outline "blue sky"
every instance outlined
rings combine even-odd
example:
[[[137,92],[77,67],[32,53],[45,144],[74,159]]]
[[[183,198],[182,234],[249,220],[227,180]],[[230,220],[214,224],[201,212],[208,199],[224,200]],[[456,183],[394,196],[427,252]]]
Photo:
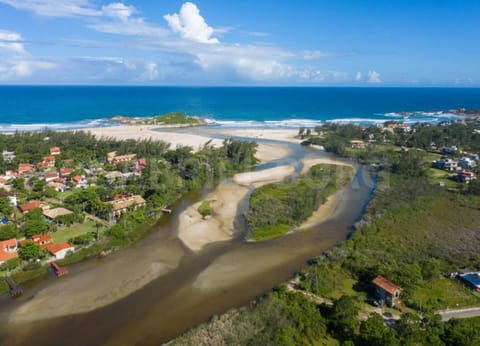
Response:
[[[279,85],[414,86],[480,86],[480,0],[414,0],[391,1],[302,0],[290,1],[256,0],[229,1],[197,0],[191,2],[167,0],[0,0],[0,84],[171,85]]]

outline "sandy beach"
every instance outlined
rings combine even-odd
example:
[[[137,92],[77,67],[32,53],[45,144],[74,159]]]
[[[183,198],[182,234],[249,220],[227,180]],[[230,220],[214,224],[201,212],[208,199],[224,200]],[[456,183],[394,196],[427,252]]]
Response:
[[[152,125],[121,125],[115,126],[82,129],[89,132],[100,138],[105,137],[115,138],[119,140],[134,139],[144,139],[161,140],[170,143],[172,148],[179,146],[190,146],[195,150],[200,149],[205,143],[209,142],[215,146],[221,146],[223,141],[212,136],[218,134],[252,138],[260,138],[290,142],[295,141],[291,138],[296,134],[296,131],[288,130],[269,130],[265,129],[259,130],[234,130],[230,131],[222,130],[202,130],[202,134],[192,134],[183,132],[179,133],[175,132],[171,127],[160,127]],[[259,143],[256,157],[261,162],[266,162],[284,157],[289,154],[288,146],[280,144],[276,145]]]

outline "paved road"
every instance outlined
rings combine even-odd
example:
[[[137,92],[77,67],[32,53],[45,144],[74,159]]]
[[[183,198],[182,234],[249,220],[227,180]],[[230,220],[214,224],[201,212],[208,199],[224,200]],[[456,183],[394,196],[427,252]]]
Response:
[[[460,309],[450,310],[440,311],[439,313],[442,317],[443,321],[447,321],[452,318],[464,318],[475,317],[480,316],[480,307],[475,307],[473,308]]]

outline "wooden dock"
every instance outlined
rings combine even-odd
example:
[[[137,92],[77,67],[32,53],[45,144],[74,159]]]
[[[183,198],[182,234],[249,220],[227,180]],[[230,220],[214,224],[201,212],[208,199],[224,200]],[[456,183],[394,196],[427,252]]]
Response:
[[[9,293],[12,298],[19,296],[23,294],[25,289],[24,289],[23,285],[16,285],[11,278],[6,276],[5,279],[9,287]]]
[[[64,268],[60,266],[55,262],[51,262],[51,264],[50,264],[54,271],[56,276],[59,277],[63,276],[68,274],[69,272],[67,268]]]

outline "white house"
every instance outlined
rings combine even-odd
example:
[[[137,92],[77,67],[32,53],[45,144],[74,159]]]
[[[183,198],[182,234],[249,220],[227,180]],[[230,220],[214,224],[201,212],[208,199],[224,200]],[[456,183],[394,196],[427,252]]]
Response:
[[[53,243],[51,244],[47,244],[45,247],[54,258],[56,260],[64,259],[69,252],[74,252],[75,248],[71,245],[68,243]]]
[[[472,159],[467,157],[462,157],[457,165],[465,169],[471,169],[476,167],[477,166],[476,162]]]

